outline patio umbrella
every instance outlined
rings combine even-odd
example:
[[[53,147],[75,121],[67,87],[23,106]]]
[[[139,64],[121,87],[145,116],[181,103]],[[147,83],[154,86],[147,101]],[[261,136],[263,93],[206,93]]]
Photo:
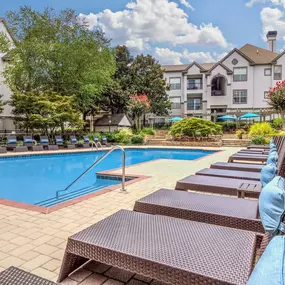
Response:
[[[180,117],[175,117],[168,120],[174,122],[180,121],[183,119]]]
[[[225,116],[218,117],[218,119],[226,121],[229,120],[236,120],[236,117],[227,115],[223,115]]]
[[[246,113],[248,114],[243,114],[245,115],[238,117],[241,119],[248,119],[260,117],[260,115],[259,114],[251,113]]]

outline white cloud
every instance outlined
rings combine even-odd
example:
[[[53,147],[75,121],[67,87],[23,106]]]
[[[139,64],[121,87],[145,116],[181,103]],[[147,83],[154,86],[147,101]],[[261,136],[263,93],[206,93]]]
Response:
[[[220,54],[216,53],[217,52],[214,52],[214,56],[218,62],[219,61],[222,60],[228,53],[229,52],[224,52]]]
[[[255,3],[264,3],[269,0],[250,0],[250,1],[246,3],[247,8],[248,7],[252,7]]]
[[[283,12],[277,8],[271,8],[267,7],[262,10],[260,15],[263,27],[263,39],[266,40],[266,35],[268,31],[277,30],[278,32],[277,37],[278,35],[278,39],[280,39],[284,40],[285,38],[285,25],[284,12]]]
[[[273,5],[279,6],[283,6],[285,9],[285,0],[250,0],[250,1],[246,3],[247,8],[248,7],[252,7],[255,3],[271,3]]]
[[[182,64],[181,60],[182,54],[178,52],[173,51],[167,48],[156,48],[155,51],[155,57],[159,60],[161,64],[166,64],[164,65],[171,64]]]
[[[222,59],[227,53],[220,53],[222,54],[215,53],[211,54],[210,52],[189,52],[186,48],[182,53],[174,51],[173,51],[168,48],[156,48],[155,51],[155,56],[160,62],[160,63],[165,65],[168,64],[181,64],[182,62],[187,64],[188,63],[195,61],[199,63],[205,63],[216,62]]]
[[[214,62],[217,60],[215,59],[214,59],[210,52],[189,52],[188,50],[184,50],[183,55],[182,53],[182,58],[186,60],[188,62],[197,61],[195,62],[204,63]]]
[[[193,11],[195,10],[193,6],[186,0],[180,0],[180,3],[188,8]]]
[[[114,44],[125,44],[134,51],[142,51],[151,44],[164,43],[175,45],[185,45],[193,44],[217,46],[227,48],[228,44],[220,29],[211,23],[198,26],[194,25],[189,21],[188,16],[182,9],[178,7],[178,4],[169,0],[135,0],[137,1],[128,3],[123,11],[113,12],[107,9],[97,14],[90,13],[89,15],[80,14],[78,18],[85,19],[89,24],[90,28],[101,28],[106,34],[110,38],[114,41]]]

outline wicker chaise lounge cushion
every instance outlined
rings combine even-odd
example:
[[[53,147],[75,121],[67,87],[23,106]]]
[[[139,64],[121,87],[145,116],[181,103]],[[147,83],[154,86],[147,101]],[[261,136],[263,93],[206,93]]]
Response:
[[[251,180],[258,181],[261,179],[261,174],[256,172],[241,171],[233,170],[227,170],[223,169],[223,170],[220,169],[206,168],[196,172],[196,175],[201,175],[218,177],[222,177],[238,179],[247,179]]]
[[[255,254],[257,237],[255,233],[241,230],[157,215],[152,215],[125,210],[121,210],[92,226],[70,237],[67,243],[66,251],[58,281],[62,280],[82,262],[86,262],[86,258],[117,267],[174,285],[207,284],[246,284],[252,270]],[[77,255],[85,258],[77,259]]]
[[[246,184],[247,183],[253,183],[256,185],[256,189],[253,191],[255,197],[258,197],[260,193],[261,185],[260,181],[255,181],[243,179],[238,179],[219,177],[207,176],[195,175],[191,175],[187,177],[178,181],[175,188],[177,190],[182,190],[186,191],[189,190],[193,190],[211,193],[211,192],[216,193],[230,195],[236,195],[238,189],[242,183]]]
[[[264,187],[269,183],[269,182],[273,180],[273,179],[277,174],[277,167],[275,163],[271,163],[264,166],[261,172],[260,179],[263,188]]]
[[[285,226],[282,222],[285,212],[285,179],[277,175],[273,180],[264,187],[261,193],[259,201],[259,209],[261,220],[265,230],[275,235],[280,231],[285,232]]]
[[[217,162],[211,165],[211,168],[218,169],[222,169],[235,170],[242,171],[257,172],[261,172],[262,169],[264,165],[260,164],[239,163],[237,163],[221,162]]]
[[[1,272],[0,273],[0,284],[3,285],[56,285],[56,283],[27,272],[18,268],[14,267],[9,267],[9,268]]]
[[[162,215],[186,219],[209,224],[214,224],[229,227],[264,233],[264,231],[260,219],[258,219],[258,200],[238,199],[231,197],[204,194],[171,190],[167,189],[161,189],[147,196],[136,201],[134,208],[135,211],[158,215]]]
[[[284,268],[285,264],[284,262],[285,252],[285,236],[276,236],[270,242],[251,275],[247,285],[284,285],[285,276],[285,272]]]

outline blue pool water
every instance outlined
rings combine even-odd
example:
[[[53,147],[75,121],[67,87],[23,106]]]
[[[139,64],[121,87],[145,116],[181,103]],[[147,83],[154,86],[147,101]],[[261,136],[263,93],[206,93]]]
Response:
[[[97,172],[109,170],[120,167],[122,159],[121,152],[117,149],[68,190],[68,192],[62,193],[59,199],[56,199],[56,192],[65,188],[100,157],[106,152],[106,151],[81,153],[70,153],[51,155],[27,156],[4,158],[0,158],[0,198],[48,207],[89,193],[94,192],[112,185],[120,184],[120,181],[96,176]],[[126,166],[158,159],[193,160],[200,158],[215,152],[216,151],[191,150],[146,148],[148,149],[126,149]]]

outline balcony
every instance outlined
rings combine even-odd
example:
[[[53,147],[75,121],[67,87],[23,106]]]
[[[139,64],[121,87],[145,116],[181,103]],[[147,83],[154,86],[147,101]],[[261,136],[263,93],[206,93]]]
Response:
[[[187,86],[187,90],[199,90],[203,89],[203,84],[201,83],[189,83],[188,81]]]
[[[226,96],[227,80],[225,77],[218,75],[212,79],[211,86],[211,96]]]

